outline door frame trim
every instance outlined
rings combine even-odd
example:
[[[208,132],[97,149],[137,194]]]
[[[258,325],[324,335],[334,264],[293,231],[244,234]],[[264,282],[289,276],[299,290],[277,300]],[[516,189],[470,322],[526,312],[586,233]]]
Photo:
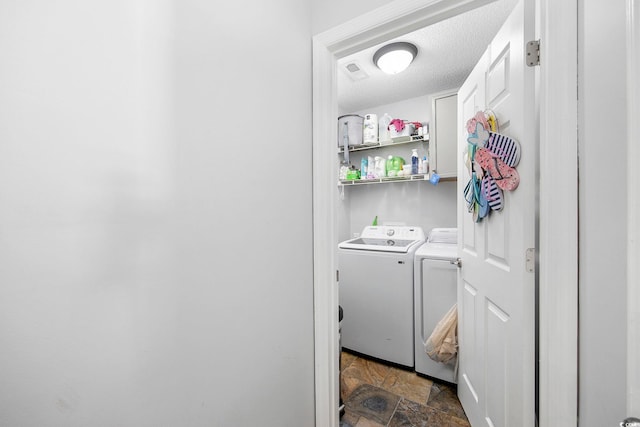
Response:
[[[540,426],[577,425],[577,307],[577,229],[577,191],[567,196],[553,182],[577,183],[577,172],[566,165],[577,165],[577,138],[572,138],[576,128],[556,119],[563,116],[543,107],[562,105],[565,111],[577,111],[577,98],[563,99],[566,92],[577,87],[577,75],[560,68],[567,63],[558,61],[562,52],[577,56],[577,41],[566,37],[566,22],[577,22],[577,4],[565,5],[549,0],[537,0],[536,5],[539,12],[540,38],[557,47],[543,52],[543,64],[540,68],[540,176],[551,173],[555,179],[540,180],[540,209],[539,284],[541,295],[539,308],[540,316]],[[339,355],[337,307],[338,295],[336,276],[337,258],[337,202],[338,198],[335,126],[337,114],[337,59],[390,39],[489,3],[494,0],[397,0],[313,37],[313,219],[315,372],[316,426],[338,426]],[[558,134],[570,138],[556,155]],[[559,389],[563,391],[563,404],[553,404]],[[561,274],[567,281],[559,282],[554,274]],[[568,263],[554,261],[569,257]],[[557,79],[555,72],[562,72]]]
[[[637,363],[640,353],[640,306],[636,303],[640,298],[640,268],[637,261],[640,257],[640,214],[637,210],[640,206],[640,172],[637,168],[640,157],[640,148],[637,143],[640,136],[636,121],[640,114],[640,86],[636,77],[640,71],[640,6],[636,0],[627,0],[627,141],[627,174],[628,178],[627,193],[627,231],[628,235],[627,246],[627,396],[627,416],[638,416],[640,412],[640,368]]]
[[[539,187],[539,263],[538,267],[539,335],[539,378],[538,389],[540,426],[576,426],[578,409],[578,151],[577,125],[578,121],[577,94],[578,53],[577,2],[559,2],[555,0],[540,0],[538,25],[541,42],[541,59],[539,78],[540,152]],[[561,181],[567,186],[557,186]]]

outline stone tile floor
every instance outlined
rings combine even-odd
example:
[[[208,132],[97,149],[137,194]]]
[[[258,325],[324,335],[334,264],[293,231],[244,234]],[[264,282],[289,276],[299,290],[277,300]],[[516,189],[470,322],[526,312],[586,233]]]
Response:
[[[343,351],[341,355],[341,392],[345,407],[345,412],[340,421],[340,427],[471,427],[457,397],[455,386],[442,382],[438,382],[419,376],[413,372],[388,365]]]

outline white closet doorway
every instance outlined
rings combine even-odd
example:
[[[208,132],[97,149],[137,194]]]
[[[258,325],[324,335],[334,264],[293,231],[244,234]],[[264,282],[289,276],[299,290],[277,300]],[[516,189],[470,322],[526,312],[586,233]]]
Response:
[[[484,5],[491,2],[483,0],[395,1],[313,38],[313,156],[314,226],[314,270],[316,373],[316,426],[338,426],[338,337],[336,263],[337,222],[336,203],[338,199],[335,129],[337,115],[336,63],[338,59],[388,40]],[[555,272],[553,263],[544,263],[549,259],[577,252],[577,240],[570,236],[560,242],[555,238],[553,248],[548,243],[550,234],[555,229],[574,224],[577,216],[576,201],[564,198],[555,202],[553,210],[567,213],[551,219],[549,206],[541,201],[540,208],[539,248],[540,266],[538,272],[540,291],[540,425],[547,425],[550,420],[567,425],[575,424],[577,385],[576,350],[572,343],[577,340],[575,320],[577,279],[573,275],[577,270],[565,264]],[[540,175],[550,178],[541,181],[539,189],[542,201],[560,199],[549,182],[575,182],[578,174],[570,168],[557,168],[557,164],[569,164],[576,161],[575,128],[571,122],[555,120],[548,112],[547,104],[568,113],[566,117],[575,117],[575,102],[568,102],[562,94],[575,88],[575,71],[568,67],[567,54],[577,56],[575,39],[567,36],[566,22],[576,22],[577,11],[575,7],[558,6],[549,0],[537,2],[539,15],[537,36],[560,43],[549,49],[547,60],[538,71],[540,87]],[[551,132],[569,136],[569,143],[551,158],[545,156],[549,149],[548,136]],[[563,327],[552,329],[547,326],[549,318],[561,318]],[[553,365],[549,364],[550,349],[556,343],[562,343],[562,351],[553,353]],[[547,77],[553,74],[561,83],[557,85]],[[553,405],[554,400],[563,400],[563,405]],[[563,286],[557,286],[558,278],[563,281]],[[555,379],[552,387],[550,378]]]

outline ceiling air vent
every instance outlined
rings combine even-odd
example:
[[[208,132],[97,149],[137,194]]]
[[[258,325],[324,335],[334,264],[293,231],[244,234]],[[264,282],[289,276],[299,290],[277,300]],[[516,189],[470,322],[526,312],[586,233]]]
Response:
[[[352,73],[354,73],[361,70],[360,69],[355,63],[351,63],[346,66],[347,70],[351,72]]]
[[[344,67],[346,73],[351,79],[355,81],[362,80],[370,76],[359,66],[357,62],[348,62]]]

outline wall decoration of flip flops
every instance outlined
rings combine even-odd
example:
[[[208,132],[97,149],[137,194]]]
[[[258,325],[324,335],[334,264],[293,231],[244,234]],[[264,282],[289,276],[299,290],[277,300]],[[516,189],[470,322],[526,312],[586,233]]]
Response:
[[[479,112],[466,123],[468,135],[468,149],[465,155],[465,163],[471,177],[464,190],[464,196],[467,208],[477,222],[488,216],[491,211],[500,211],[504,206],[504,200],[503,191],[514,191],[519,185],[519,176],[516,167],[520,160],[521,150],[519,143],[515,140],[505,135],[500,134],[496,116],[490,111]]]

